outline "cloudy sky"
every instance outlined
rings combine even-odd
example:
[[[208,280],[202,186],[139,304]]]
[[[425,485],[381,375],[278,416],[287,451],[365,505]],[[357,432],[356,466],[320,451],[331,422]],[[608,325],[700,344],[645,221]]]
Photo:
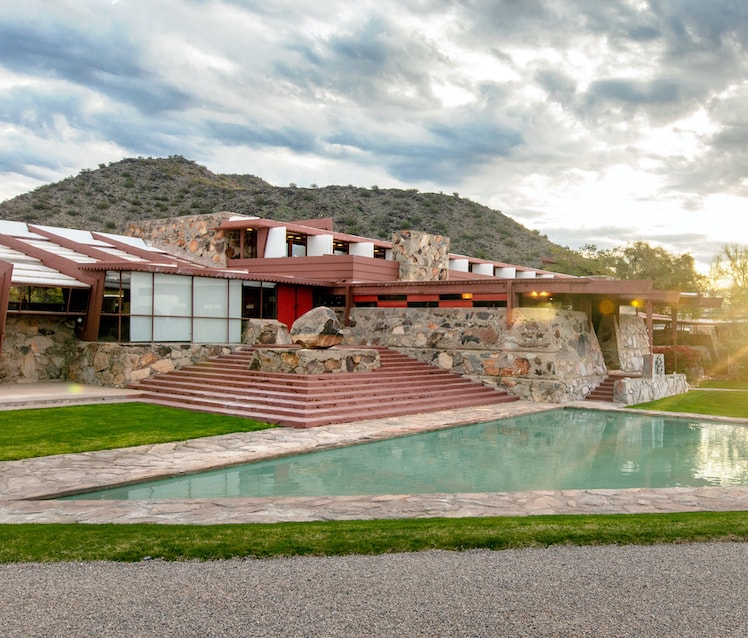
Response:
[[[708,263],[726,242],[748,243],[748,1],[737,0],[295,0],[0,0],[0,200],[124,157],[182,155],[216,172],[252,173],[276,185],[374,185],[459,194],[499,210],[562,245],[609,247],[640,239]]]

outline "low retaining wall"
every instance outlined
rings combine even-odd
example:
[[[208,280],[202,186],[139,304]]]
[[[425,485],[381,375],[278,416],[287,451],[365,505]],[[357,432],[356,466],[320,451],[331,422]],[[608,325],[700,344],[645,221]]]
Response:
[[[66,380],[70,362],[78,356],[81,343],[74,334],[74,320],[40,317],[18,317],[8,316],[5,333],[0,354],[0,383],[19,383],[39,381]]]
[[[316,374],[372,371],[381,366],[380,356],[378,351],[374,349],[354,348],[341,348],[333,347],[324,349],[259,347],[254,350],[249,369],[294,374]]]
[[[614,401],[631,405],[657,400],[665,397],[688,392],[688,385],[686,375],[682,374],[665,375],[664,354],[653,354],[642,357],[642,378],[625,378],[618,380],[614,383]]]
[[[511,326],[507,325],[506,308],[354,308],[351,312],[352,325],[344,329],[347,343],[362,345],[380,345],[390,347],[430,364],[500,387],[521,398],[539,402],[560,403],[583,398],[605,378],[607,372],[596,336],[585,313],[545,308],[516,309],[513,313]]]
[[[614,385],[614,401],[630,405],[643,403],[678,394],[688,392],[688,383],[684,374],[670,374],[657,379],[627,378],[617,380]]]
[[[76,338],[72,321],[49,318],[9,317],[0,357],[0,383],[21,383],[41,381],[69,381],[102,386],[125,387],[131,382],[141,380],[159,372],[164,372],[233,351],[232,347],[224,345],[170,344],[143,344],[137,345],[94,342],[82,342]]]
[[[69,364],[68,380],[86,384],[117,387],[126,387],[129,383],[139,381],[158,373],[166,372],[202,361],[223,354],[229,354],[234,348],[224,345],[172,344],[157,344],[135,345],[107,343],[81,343],[80,354],[78,359]]]

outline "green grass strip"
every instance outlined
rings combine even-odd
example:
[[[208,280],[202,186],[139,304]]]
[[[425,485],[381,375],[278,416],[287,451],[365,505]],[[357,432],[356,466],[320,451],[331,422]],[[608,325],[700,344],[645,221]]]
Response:
[[[716,388],[738,390],[744,390],[748,391],[748,379],[729,379],[731,380],[703,379],[698,384],[698,388]]]
[[[265,558],[305,555],[321,556],[440,550],[460,551],[479,548],[494,550],[562,545],[651,544],[714,541],[748,541],[748,512],[706,513],[622,515],[578,515],[484,518],[387,520],[204,526],[139,524],[132,525],[40,524],[0,525],[0,562],[50,562],[104,560],[130,562],[148,558],[168,560],[212,560],[242,557]]]
[[[729,391],[693,389],[686,393],[663,398],[655,401],[629,406],[637,409],[654,410],[683,413],[692,413],[706,415],[742,418],[748,418],[748,393]]]
[[[82,452],[179,441],[214,435],[260,430],[274,426],[249,419],[193,411],[141,403],[115,403],[7,411],[0,411],[0,461],[12,460],[57,454]]]

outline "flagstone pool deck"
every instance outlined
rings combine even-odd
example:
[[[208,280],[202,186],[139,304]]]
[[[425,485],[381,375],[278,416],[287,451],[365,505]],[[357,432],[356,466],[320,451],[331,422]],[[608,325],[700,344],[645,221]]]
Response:
[[[368,496],[145,500],[141,501],[57,501],[48,499],[63,495],[206,470],[260,460],[549,410],[560,406],[520,401],[504,404],[420,414],[305,429],[276,428],[257,432],[231,434],[163,444],[0,462],[0,523],[145,523],[184,524],[271,523],[285,521],[304,521],[567,514],[594,514],[748,510],[748,487],[715,488],[615,489],[569,490],[458,494],[424,494]],[[0,410],[73,404],[136,400],[138,393],[70,384],[33,384],[0,387]],[[569,405],[589,409],[622,410],[619,404],[600,402],[580,402]],[[748,425],[748,419],[710,419]]]

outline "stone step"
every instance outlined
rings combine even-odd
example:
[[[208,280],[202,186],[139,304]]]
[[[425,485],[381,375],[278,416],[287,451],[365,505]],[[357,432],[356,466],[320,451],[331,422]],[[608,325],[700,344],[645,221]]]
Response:
[[[599,401],[614,402],[614,385],[616,380],[620,378],[621,374],[610,374],[584,398],[585,400],[592,401]]]
[[[493,387],[447,372],[393,351],[379,348],[382,366],[370,372],[334,373],[315,375],[299,375],[248,370],[252,352],[246,349],[146,379],[130,386],[140,392],[144,401],[177,407],[245,417],[292,427],[306,427],[376,418],[507,402],[517,398]]]
[[[144,392],[141,401],[188,409],[244,417],[285,426],[305,428],[331,424],[435,411],[501,403],[517,399],[506,394],[502,399],[475,401],[468,397],[456,398],[449,402],[436,401],[433,397],[410,400],[404,403],[378,401],[374,402],[358,401],[354,406],[322,409],[304,408],[295,409],[276,406],[261,406],[253,403],[248,405],[237,401],[227,400],[225,396],[212,400],[205,398],[197,398],[188,401],[182,397]]]
[[[388,385],[392,386],[420,384],[425,386],[442,384],[446,378],[454,385],[468,385],[476,383],[468,379],[435,369],[427,371],[389,371],[385,374],[379,372],[341,373],[318,375],[292,375],[280,373],[268,373],[256,371],[243,371],[239,374],[223,370],[204,370],[189,368],[183,368],[169,373],[170,378],[191,382],[219,383],[231,387],[253,387],[257,386],[285,388],[292,387],[299,390],[312,391],[323,390],[327,388],[337,390],[350,386],[358,387],[363,383],[374,385]],[[149,383],[148,379],[141,383]]]
[[[298,392],[288,391],[282,392],[266,390],[260,387],[250,388],[232,388],[229,394],[225,388],[212,389],[203,385],[176,382],[168,379],[154,379],[151,383],[143,384],[142,390],[167,394],[183,396],[187,401],[192,397],[225,400],[228,395],[232,401],[281,407],[286,406],[298,406],[301,398]],[[391,401],[393,396],[392,387],[373,387],[367,385],[331,393],[320,393],[316,395],[303,395],[304,404],[309,407],[321,408],[354,405],[363,401]],[[479,384],[473,384],[467,387],[462,386],[422,388],[415,387],[401,397],[410,402],[426,398],[452,404],[457,400],[487,399],[489,403],[498,392]]]

